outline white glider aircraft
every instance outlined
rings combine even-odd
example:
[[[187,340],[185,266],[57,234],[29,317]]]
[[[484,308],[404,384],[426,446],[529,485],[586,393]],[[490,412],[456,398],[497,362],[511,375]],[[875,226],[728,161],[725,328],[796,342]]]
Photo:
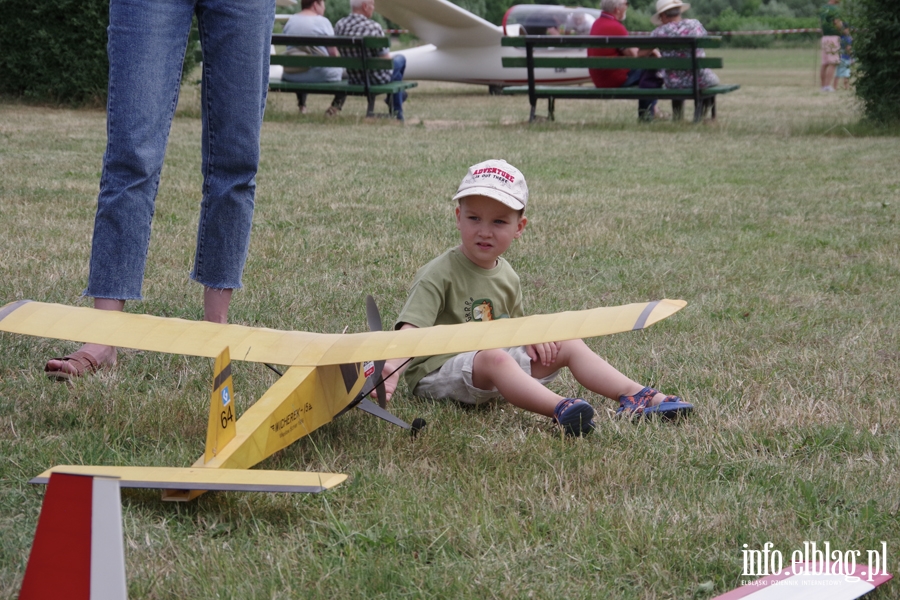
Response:
[[[120,478],[122,487],[163,488],[165,500],[186,501],[210,490],[320,492],[347,479],[343,474],[247,470],[355,406],[405,428],[411,427],[384,409],[383,360],[507,347],[598,336],[644,328],[673,314],[687,304],[682,300],[668,300],[509,319],[393,331],[381,331],[381,320],[371,296],[367,300],[368,333],[342,334],[319,334],[158,317],[22,300],[0,307],[0,331],[144,350],[215,358],[205,453],[189,468],[127,466],[57,466],[36,477],[32,483],[46,483],[52,471]],[[282,376],[238,418],[229,355],[237,360],[289,366]],[[380,407],[365,398],[375,389],[378,395]]]
[[[572,8],[550,5],[517,5],[510,8],[504,16],[502,26],[497,26],[445,0],[377,0],[376,11],[385,17],[407,29],[427,45],[395,51],[408,59],[404,78],[411,80],[434,80],[488,85],[492,93],[505,86],[526,84],[528,80],[526,69],[503,68],[501,57],[524,57],[524,48],[501,47],[500,41],[503,36],[526,35],[587,35],[600,10],[590,8]],[[590,81],[587,69],[537,69],[536,74],[537,84],[576,84]],[[559,48],[536,51],[537,56],[584,56],[584,49]]]

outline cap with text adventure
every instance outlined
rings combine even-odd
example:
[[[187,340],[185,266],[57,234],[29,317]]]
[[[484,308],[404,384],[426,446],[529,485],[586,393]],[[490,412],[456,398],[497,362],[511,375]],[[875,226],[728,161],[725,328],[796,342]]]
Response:
[[[462,181],[453,200],[457,200],[467,196],[480,195],[494,199],[515,210],[524,210],[528,200],[528,189],[523,174],[516,168],[503,160],[493,159],[476,164],[470,168]]]

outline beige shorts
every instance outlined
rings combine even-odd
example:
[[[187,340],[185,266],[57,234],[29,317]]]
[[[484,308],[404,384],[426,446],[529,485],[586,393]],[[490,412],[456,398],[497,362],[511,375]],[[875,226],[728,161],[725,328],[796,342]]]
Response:
[[[492,390],[483,390],[473,385],[472,374],[474,358],[478,351],[473,351],[456,355],[443,364],[440,368],[423,377],[416,386],[413,392],[415,396],[437,399],[452,399],[463,403],[477,405],[502,396],[496,388]],[[531,375],[531,360],[524,348],[523,346],[503,349],[514,358],[526,374]],[[546,385],[553,381],[558,375],[558,371],[538,380],[541,384]]]
[[[821,39],[821,49],[822,65],[837,65],[840,61],[840,36],[823,36]]]

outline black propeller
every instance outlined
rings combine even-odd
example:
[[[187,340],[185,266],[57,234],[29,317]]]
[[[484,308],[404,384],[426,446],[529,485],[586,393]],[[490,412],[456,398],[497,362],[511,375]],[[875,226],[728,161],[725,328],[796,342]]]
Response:
[[[378,382],[375,387],[379,407],[383,409],[387,406],[386,393],[382,376],[385,360],[375,361],[375,370],[369,379],[373,382]],[[382,331],[382,323],[379,310],[374,299],[371,295],[366,295],[366,313],[368,325],[370,331]]]

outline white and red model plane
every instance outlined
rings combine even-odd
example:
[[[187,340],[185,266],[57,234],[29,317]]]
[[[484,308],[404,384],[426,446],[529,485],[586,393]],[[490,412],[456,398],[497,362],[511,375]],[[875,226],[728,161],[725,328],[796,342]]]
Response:
[[[119,478],[123,487],[163,488],[165,500],[190,500],[209,490],[318,492],[343,482],[345,474],[250,470],[253,466],[355,406],[401,426],[411,427],[384,409],[382,371],[384,359],[462,352],[600,336],[643,328],[672,315],[687,304],[681,300],[667,300],[492,321],[383,332],[374,300],[367,298],[368,333],[342,334],[321,334],[167,318],[28,301],[14,302],[0,308],[0,331],[143,350],[216,358],[205,452],[190,468],[62,465],[46,471],[31,481],[44,484],[52,472],[79,473]],[[289,366],[286,371],[261,397],[237,418],[230,359]],[[366,398],[374,389],[379,395],[379,407]]]
[[[412,80],[433,80],[488,85],[493,92],[505,86],[526,84],[528,80],[526,69],[503,68],[502,57],[524,57],[524,48],[501,47],[500,39],[505,36],[532,35],[588,35],[594,21],[600,14],[599,9],[527,4],[512,6],[504,16],[501,26],[495,25],[445,0],[377,0],[377,11],[385,17],[407,29],[426,45],[393,52],[406,56],[407,64],[404,78]],[[587,69],[537,69],[536,77],[537,84],[576,84],[590,81]],[[553,48],[540,51],[539,56],[584,56],[584,48]]]

